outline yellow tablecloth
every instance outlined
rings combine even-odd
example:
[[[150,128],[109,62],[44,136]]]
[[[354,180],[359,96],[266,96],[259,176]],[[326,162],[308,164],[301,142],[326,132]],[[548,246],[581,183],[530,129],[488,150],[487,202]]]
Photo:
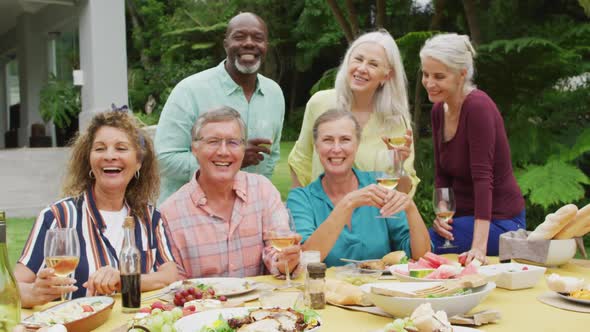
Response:
[[[546,305],[536,300],[537,296],[548,290],[543,279],[534,288],[514,291],[500,289],[496,289],[478,306],[473,310],[495,309],[500,311],[502,318],[499,323],[478,327],[480,331],[553,331],[557,332],[574,331],[590,331],[590,314],[567,311]],[[381,328],[392,319],[361,312],[352,311],[328,305],[325,309],[319,311],[323,323],[322,332],[328,332],[369,332]],[[120,298],[116,296],[117,300],[109,319],[97,331],[109,332],[125,323],[133,315],[121,313]],[[559,268],[548,268],[546,274],[557,273],[566,276],[572,276],[585,279],[590,282],[590,269],[573,263],[569,263]],[[270,276],[259,276],[250,279],[271,283],[280,283]],[[26,317],[34,310],[23,310],[22,316]],[[35,311],[41,310],[53,304],[49,304],[45,306],[35,308]],[[254,306],[259,304],[256,301],[245,304]],[[456,255],[444,255],[450,258],[456,259]],[[498,258],[491,258],[491,263],[496,263]],[[144,297],[153,293],[144,294]]]

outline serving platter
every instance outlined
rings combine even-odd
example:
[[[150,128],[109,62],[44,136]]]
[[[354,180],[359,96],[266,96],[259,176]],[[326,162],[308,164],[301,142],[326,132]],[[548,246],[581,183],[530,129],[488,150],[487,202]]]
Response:
[[[242,278],[220,277],[214,278],[201,278],[189,279],[182,281],[176,281],[168,286],[168,290],[170,291],[181,288],[183,284],[189,282],[193,284],[203,284],[213,288],[215,291],[215,295],[229,297],[249,293],[257,288],[257,284],[251,281]]]
[[[29,316],[21,321],[21,324],[25,326],[28,330],[35,330],[45,326],[50,326],[56,324],[61,324],[65,326],[68,331],[74,331],[81,332],[92,331],[104,323],[108,318],[115,302],[113,298],[106,296],[89,297],[79,298],[63,302]],[[95,311],[86,311],[90,307]]]
[[[558,296],[569,301],[578,303],[586,305],[590,305],[590,300],[580,299],[571,296],[567,293],[562,293],[556,292]]]
[[[190,315],[182,318],[173,325],[177,332],[188,332],[201,331],[202,328],[209,326],[221,316],[226,320],[230,318],[239,317],[248,315],[250,310],[259,308],[253,307],[242,307],[238,308],[230,308],[205,311]],[[320,325],[312,329],[305,331],[308,332],[316,332],[320,330],[321,326],[321,320],[318,320]]]
[[[389,276],[391,273],[387,266],[386,268],[382,270],[378,269],[372,269],[364,267],[361,268],[361,264],[365,263],[369,263],[374,262],[381,261],[381,259],[369,259],[367,260],[349,260],[352,262],[355,264],[356,264],[356,266],[364,270],[371,271],[380,271],[384,274],[388,274]]]
[[[408,282],[438,282],[449,279],[442,279],[420,278],[414,277],[398,272],[399,271],[408,271],[408,264],[399,264],[388,267],[391,274],[401,281]],[[498,277],[500,273],[493,268],[486,266],[479,266],[478,269],[478,273],[486,276],[488,281],[494,281]]]

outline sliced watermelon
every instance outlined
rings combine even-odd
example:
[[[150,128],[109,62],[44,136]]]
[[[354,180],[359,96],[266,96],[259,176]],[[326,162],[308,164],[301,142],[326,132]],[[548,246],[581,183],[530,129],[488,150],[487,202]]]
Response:
[[[442,265],[451,263],[447,258],[437,255],[431,252],[428,252],[422,257],[427,261],[435,268],[437,268]]]
[[[465,276],[474,274],[478,274],[478,266],[475,264],[469,264],[468,266],[464,267],[460,274],[459,273],[458,278]]]
[[[409,271],[407,267],[404,268],[400,267],[394,267],[394,271],[397,273],[404,275],[409,275]],[[413,263],[408,263],[411,264],[415,264]]]
[[[442,265],[434,271],[425,277],[428,279],[448,279],[453,278],[460,274],[461,272],[461,268],[454,265],[448,265],[444,264],[446,265]]]
[[[426,268],[435,269],[439,266],[433,264],[429,261],[424,259],[425,258],[421,258],[417,261],[416,265],[417,264],[422,268]]]
[[[415,269],[409,271],[409,276],[412,277],[419,278],[423,278],[425,277],[434,271],[433,269]]]

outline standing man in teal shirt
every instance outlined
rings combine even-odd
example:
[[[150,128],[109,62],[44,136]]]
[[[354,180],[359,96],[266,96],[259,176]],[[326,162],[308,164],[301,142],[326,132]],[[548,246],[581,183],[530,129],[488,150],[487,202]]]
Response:
[[[266,54],[268,45],[268,31],[265,22],[254,13],[242,13],[235,16],[229,21],[224,41],[227,58],[217,66],[185,78],[173,89],[165,105],[157,127],[155,139],[155,148],[160,165],[162,182],[159,203],[163,201],[187,182],[198,167],[196,160],[191,153],[191,129],[199,114],[227,105],[237,110],[247,125],[248,143],[244,160],[241,166],[243,170],[262,174],[270,178],[280,155],[280,138],[283,124],[285,104],[282,91],[276,82],[259,74],[258,71]],[[263,144],[271,144],[269,148]]]

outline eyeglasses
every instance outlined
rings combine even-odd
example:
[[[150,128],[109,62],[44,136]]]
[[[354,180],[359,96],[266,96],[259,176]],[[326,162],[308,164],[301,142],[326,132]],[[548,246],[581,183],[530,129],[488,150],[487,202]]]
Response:
[[[221,147],[223,142],[225,142],[226,148],[234,150],[240,149],[244,144],[244,139],[232,138],[207,137],[196,138],[195,141],[201,141],[205,143],[206,147],[213,149],[217,149]]]

